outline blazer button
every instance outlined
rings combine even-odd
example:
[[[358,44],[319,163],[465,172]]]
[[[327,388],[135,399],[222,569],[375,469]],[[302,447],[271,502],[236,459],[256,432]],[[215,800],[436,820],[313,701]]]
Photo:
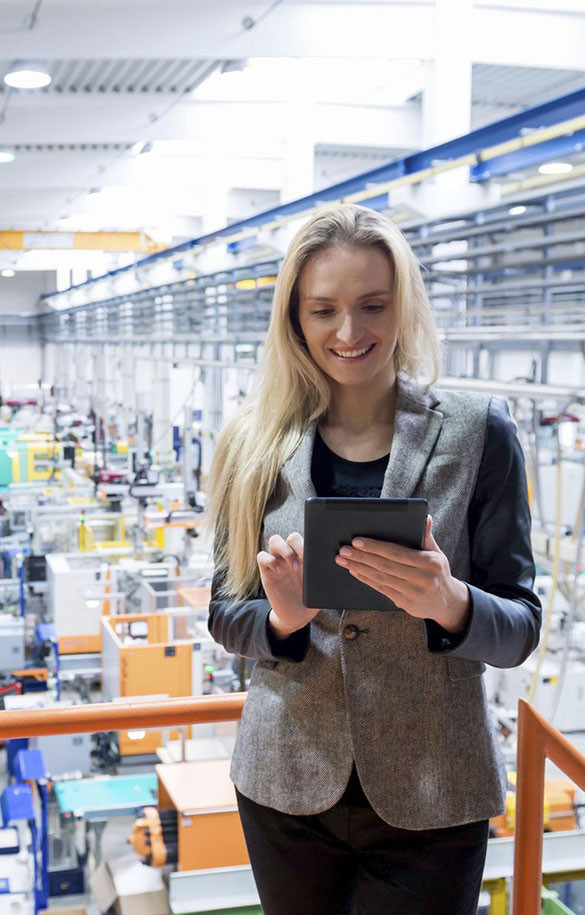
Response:
[[[358,638],[360,631],[358,627],[354,624],[350,624],[345,626],[343,632],[343,637],[347,640],[354,640]]]

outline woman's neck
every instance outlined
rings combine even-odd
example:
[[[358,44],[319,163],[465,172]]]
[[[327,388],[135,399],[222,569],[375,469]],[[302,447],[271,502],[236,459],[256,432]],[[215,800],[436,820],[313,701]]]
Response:
[[[397,388],[395,380],[391,387],[377,394],[371,390],[367,392],[367,397],[363,390],[344,386],[340,386],[333,390],[329,409],[321,421],[320,427],[327,429],[343,429],[348,436],[354,436],[358,437],[375,427],[387,427],[393,425],[397,393]]]

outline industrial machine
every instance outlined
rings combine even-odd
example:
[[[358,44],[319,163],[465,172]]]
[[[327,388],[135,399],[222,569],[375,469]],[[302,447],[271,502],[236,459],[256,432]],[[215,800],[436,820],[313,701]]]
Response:
[[[6,786],[0,799],[0,805],[4,827],[20,826],[22,839],[18,844],[29,850],[33,874],[32,886],[35,915],[42,909],[47,907],[49,895],[48,825],[48,812],[49,800],[45,767],[40,750],[20,750],[16,757],[14,771],[16,783]],[[23,826],[29,827],[22,831]]]
[[[544,832],[551,832],[575,830],[578,826],[576,811],[576,787],[569,779],[563,778],[545,780],[544,811]],[[500,838],[514,835],[515,827],[516,795],[515,790],[508,790],[506,797],[506,810],[503,814],[490,820],[490,834],[495,837]],[[516,780],[516,772],[508,772],[508,782],[515,788]]]
[[[101,617],[102,635],[103,691],[105,700],[110,701],[118,698],[159,695],[177,697],[204,694],[207,690],[206,667],[212,665],[220,667],[230,658],[224,649],[212,640],[205,624],[197,620],[197,611],[190,608],[178,608],[163,612]],[[154,753],[163,741],[161,731],[120,731],[119,738],[120,755],[128,757]],[[176,739],[179,732],[174,730],[170,732],[170,739]],[[186,728],[189,737],[192,729]]]
[[[66,654],[91,653],[100,651],[100,621],[104,607],[103,601],[96,596],[90,597],[86,596],[87,590],[100,584],[103,590],[108,587],[109,575],[109,564],[102,558],[93,554],[72,554],[54,553],[47,556],[47,580],[48,612],[56,629],[59,640],[59,651],[61,655]],[[109,606],[105,612],[112,612]]]
[[[45,771],[48,777],[57,778],[64,775],[77,777],[90,775],[91,761],[92,739],[89,733],[54,735],[47,737],[16,738],[6,741],[8,775],[14,775],[16,758],[19,751],[25,749],[35,749],[42,752]],[[36,708],[62,708],[72,705],[72,701],[57,701],[50,692],[42,692],[6,697],[4,701],[5,709],[11,711],[28,710]]]
[[[229,776],[230,761],[226,759],[214,759],[171,764],[160,764],[155,767],[158,783],[158,806],[145,807],[143,814],[135,820],[130,842],[146,864],[156,867],[172,864],[180,871],[193,871],[211,868],[235,867],[248,864],[249,860],[236,803],[235,790]]]

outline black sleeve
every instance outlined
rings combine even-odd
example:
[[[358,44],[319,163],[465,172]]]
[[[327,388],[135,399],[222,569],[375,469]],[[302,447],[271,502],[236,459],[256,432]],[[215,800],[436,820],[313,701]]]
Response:
[[[310,638],[310,623],[285,639],[278,639],[268,623],[268,618],[271,608],[262,587],[254,598],[240,601],[219,598],[217,593],[224,576],[216,572],[213,576],[209,609],[208,628],[214,640],[223,645],[228,652],[257,660],[272,662],[286,660],[299,662],[304,660],[308,650]]]
[[[531,518],[523,451],[505,398],[494,395],[490,401],[484,450],[474,493],[468,510],[468,526],[471,555],[470,582],[465,582],[470,596],[470,617],[464,633],[452,635],[430,619],[425,621],[428,649],[464,659],[482,661],[496,667],[513,667],[522,663],[538,645],[541,622],[542,605],[533,590],[535,570],[531,544]]]

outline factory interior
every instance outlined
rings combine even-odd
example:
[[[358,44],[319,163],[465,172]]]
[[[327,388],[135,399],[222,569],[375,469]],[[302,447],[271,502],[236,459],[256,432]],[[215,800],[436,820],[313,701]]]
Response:
[[[300,226],[325,205],[354,202],[389,217],[406,237],[420,265],[444,355],[437,389],[505,397],[524,453],[537,593],[544,611],[539,645],[518,668],[487,667],[482,679],[508,778],[505,813],[492,819],[477,915],[511,915],[513,908],[520,700],[526,700],[584,758],[585,736],[585,0],[55,0],[6,0],[0,6],[0,805],[0,914],[262,915],[229,773],[239,717],[146,726],[114,713],[187,697],[246,698],[255,660],[230,653],[208,632],[208,612],[214,565],[213,527],[208,523],[208,483],[217,435],[251,392],[271,316],[275,282],[288,245]],[[544,763],[539,913],[585,915],[585,770],[572,778],[551,750]],[[101,728],[8,737],[1,727],[35,712],[54,723],[106,703],[112,714],[98,719]]]

